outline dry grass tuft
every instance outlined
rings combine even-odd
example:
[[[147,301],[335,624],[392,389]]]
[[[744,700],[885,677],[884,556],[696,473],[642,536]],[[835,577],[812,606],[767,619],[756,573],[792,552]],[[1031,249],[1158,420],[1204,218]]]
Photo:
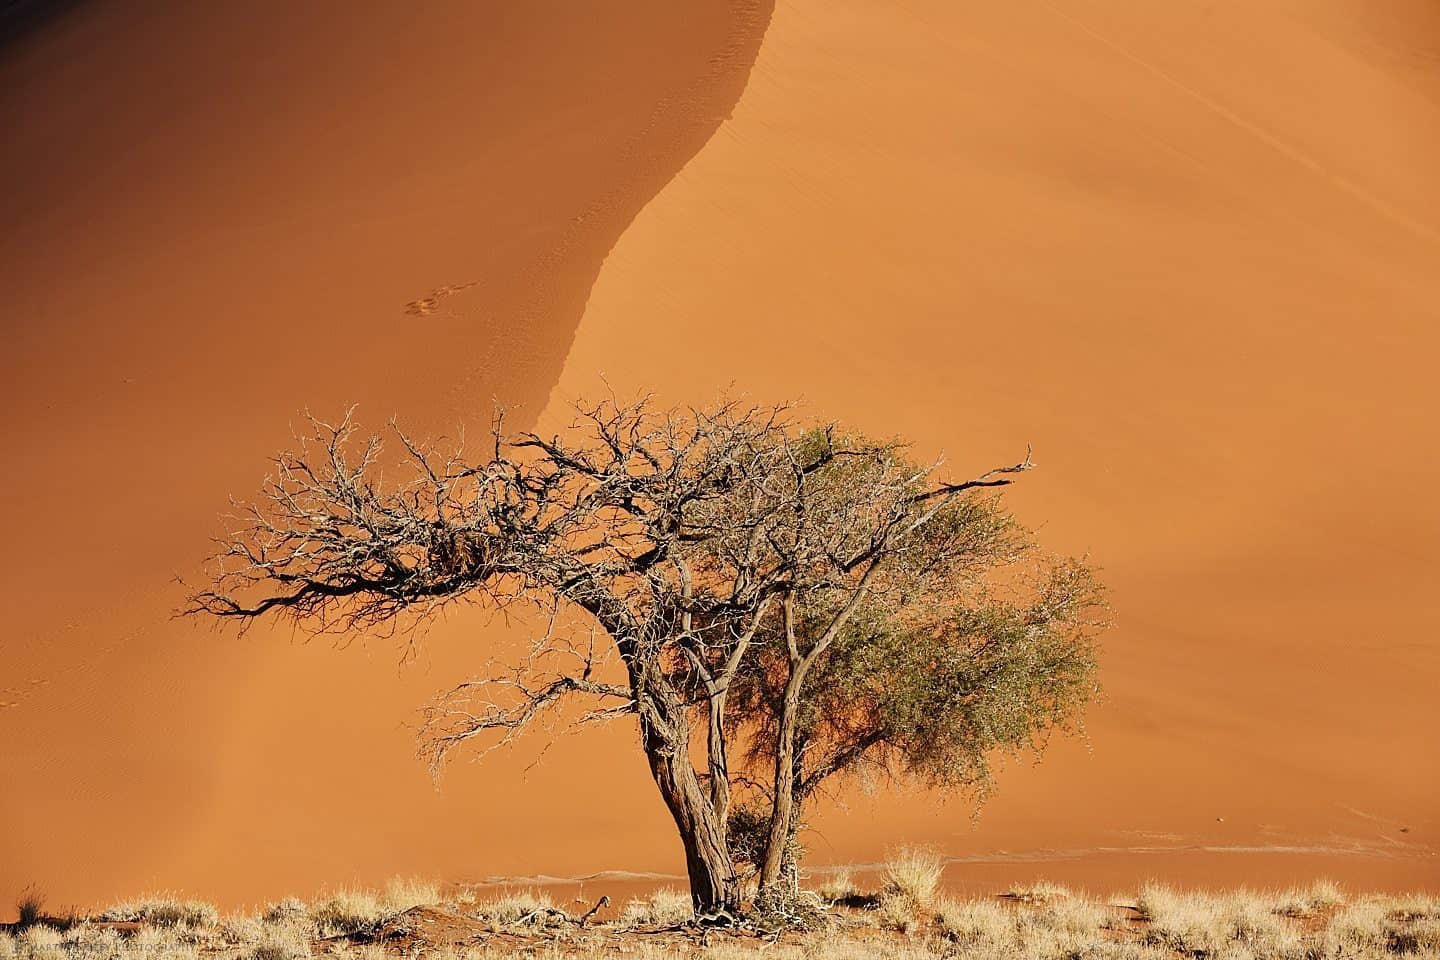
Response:
[[[266,935],[268,925],[261,918],[246,916],[231,916],[223,919],[214,934],[226,945],[240,945],[258,942]]]
[[[319,936],[324,937],[351,935],[369,932],[385,918],[386,912],[378,895],[371,891],[348,888],[337,891],[318,903],[314,904],[309,912]]]
[[[545,924],[558,908],[549,895],[531,890],[522,890],[506,893],[478,905],[473,912],[474,916],[500,926],[511,926],[519,924]]]
[[[1425,920],[1398,922],[1392,921],[1387,923],[1385,940],[1387,949],[1394,953],[1418,955],[1426,957],[1440,957],[1440,921],[1427,919]]]
[[[312,956],[308,939],[275,937],[273,932],[265,939],[251,948],[245,960],[303,960]]]
[[[829,874],[827,878],[817,886],[816,892],[825,902],[834,903],[851,899],[859,896],[860,892],[856,885],[851,871],[847,868],[839,868]]]
[[[666,888],[655,892],[647,898],[630,899],[621,913],[620,923],[628,928],[651,927],[670,927],[685,923],[693,918],[694,912],[692,900],[689,894],[672,888]]]
[[[1141,889],[1135,900],[1135,904],[1142,917],[1152,921],[1158,916],[1173,913],[1179,906],[1181,897],[1169,887],[1154,883],[1146,883]]]
[[[1041,880],[1028,885],[1013,887],[1006,895],[1025,904],[1045,904],[1072,897],[1072,893],[1067,887],[1049,881]]]
[[[944,860],[935,850],[921,847],[903,847],[884,863],[886,883],[882,896],[904,899],[917,908],[927,908],[935,903],[944,869]]]
[[[1100,937],[1100,931],[1111,926],[1112,914],[1105,906],[1091,899],[1068,894],[1064,897],[1035,903],[1036,909],[1021,911],[1019,917],[1020,927],[1070,934],[1089,939]]]
[[[59,930],[40,924],[25,928],[16,939],[20,948],[22,957],[28,953],[32,958],[47,955],[62,956],[63,935]]]
[[[196,900],[182,900],[171,896],[160,895],[114,904],[99,915],[98,920],[138,922],[164,927],[210,928],[219,922],[219,912],[213,904]]]
[[[387,882],[381,898],[383,907],[394,913],[399,913],[421,906],[432,906],[440,902],[440,887],[436,882],[420,878],[396,877]]]
[[[267,906],[262,913],[260,919],[267,924],[283,924],[300,922],[309,919],[309,908],[304,902],[295,897],[286,897]]]
[[[1160,885],[1150,884],[1143,888],[1137,900],[1141,912],[1150,922],[1145,935],[1146,942],[1185,954],[1209,956],[1215,953],[1226,939],[1221,932],[1224,923],[1221,903],[1215,898],[1201,893],[1182,893]]]
[[[1309,915],[1337,908],[1345,903],[1347,898],[1342,889],[1335,883],[1327,879],[1320,879],[1306,889],[1291,889],[1280,895],[1273,911],[1284,916],[1297,917]]]
[[[36,925],[25,928],[18,937],[19,942],[32,947],[42,947],[59,946],[64,942],[64,935],[56,929],[43,925]]]
[[[1335,956],[1364,956],[1371,953],[1384,950],[1388,927],[1386,910],[1381,901],[1366,899],[1348,905],[1336,912],[1327,925],[1324,938],[1327,954]]]
[[[884,929],[896,931],[908,935],[913,935],[919,930],[921,918],[916,903],[901,895],[883,892],[878,899],[877,914],[880,924]]]
[[[45,901],[44,895],[36,888],[32,886],[26,889],[16,901],[16,909],[18,916],[18,923],[22,928],[34,925],[42,918]]]
[[[280,902],[286,906],[277,912],[274,905],[266,911],[266,916],[284,916],[284,920],[257,921],[253,918],[241,918],[233,929],[246,935],[237,942],[250,947],[249,954],[239,960],[302,960],[311,956],[311,937],[316,931],[316,925],[311,922],[308,911],[300,901],[289,902],[291,898]],[[302,911],[297,915],[293,908],[298,902]]]
[[[918,847],[904,847],[891,856],[884,864],[886,880],[878,899],[879,918],[884,927],[912,935],[919,927],[922,916],[935,903],[944,869],[944,859],[934,850]]]
[[[1010,940],[1015,933],[1016,918],[1013,912],[996,903],[989,901],[969,901],[961,902],[946,900],[937,905],[936,925],[943,936],[959,945],[967,947],[993,946]]]
[[[248,960],[296,960],[297,955],[291,953],[282,946],[267,944],[262,944],[253,948],[248,955]]]
[[[1383,906],[1389,918],[1396,920],[1440,920],[1440,896],[1421,893],[1414,893],[1388,897],[1383,900]]]
[[[1295,918],[1311,915],[1336,903],[1334,885],[1321,883],[1308,890],[1277,895],[1241,890],[1223,894],[1179,893],[1165,887],[1150,885],[1143,889],[1138,900],[1141,911],[1150,922],[1145,934],[1146,942],[1193,956],[1251,958],[1318,956],[1319,945],[1306,946],[1306,929],[1294,922]],[[1327,926],[1327,935],[1348,929],[1354,919],[1360,921],[1355,933],[1329,939],[1335,944],[1375,947],[1373,918],[1356,917]],[[1350,955],[1343,950],[1335,956]]]
[[[273,924],[297,923],[308,915],[321,938],[368,933],[386,921],[415,907],[436,905],[440,902],[439,885],[432,881],[415,878],[396,877],[390,880],[381,892],[354,888],[343,888],[307,909],[302,902],[290,897],[272,905],[262,914],[265,922]]]

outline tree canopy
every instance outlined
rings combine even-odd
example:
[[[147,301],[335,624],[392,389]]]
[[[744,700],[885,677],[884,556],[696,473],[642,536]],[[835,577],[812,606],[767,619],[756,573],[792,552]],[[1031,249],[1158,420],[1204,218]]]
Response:
[[[992,753],[1041,746],[1048,731],[1072,724],[1094,689],[1094,638],[1102,627],[1099,585],[1084,561],[1044,556],[995,493],[1032,467],[1030,458],[959,482],[946,479],[939,463],[917,464],[900,441],[878,441],[799,419],[792,407],[724,401],[702,408],[663,408],[643,399],[577,406],[577,421],[563,435],[507,434],[497,417],[483,456],[471,459],[463,443],[423,443],[391,428],[402,470],[397,479],[380,436],[363,437],[348,416],[336,425],[310,420],[311,431],[274,460],[273,472],[218,546],[209,587],[193,596],[189,611],[245,621],[281,615],[315,631],[419,626],[447,604],[528,605],[545,625],[528,654],[441,695],[426,709],[421,750],[437,768],[454,749],[503,746],[563,710],[589,723],[634,716],[648,766],[682,840],[696,911],[723,918],[740,911],[741,889],[730,837],[733,792],[741,785],[759,795],[764,841],[744,854],[756,867],[762,901],[782,895],[779,873],[807,802],[830,777],[866,769],[942,787],[988,788]]]

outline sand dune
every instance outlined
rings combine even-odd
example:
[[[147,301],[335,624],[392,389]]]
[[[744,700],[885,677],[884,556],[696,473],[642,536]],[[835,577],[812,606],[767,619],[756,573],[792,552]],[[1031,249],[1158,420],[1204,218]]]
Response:
[[[398,413],[424,431],[487,411],[496,396],[530,422],[547,398],[602,258],[631,218],[708,138],[738,98],[769,14],[766,3],[456,3],[436,5],[115,3],[96,0],[38,26],[0,54],[0,223],[0,275],[7,344],[0,360],[4,410],[0,509],[10,545],[1,569],[6,622],[0,637],[0,898],[33,880],[63,903],[147,887],[186,887],[228,900],[406,871],[587,869],[595,852],[539,862],[508,839],[506,824],[535,801],[505,792],[519,765],[438,797],[413,753],[409,720],[443,678],[463,676],[486,657],[437,636],[435,657],[401,672],[391,643],[337,652],[258,632],[241,641],[168,618],[181,593],[171,578],[193,574],[228,494],[249,493],[301,407],[332,415],[354,401],[375,425]],[[509,859],[487,852],[511,842]],[[623,836],[600,859],[622,853]]]
[[[1094,715],[1089,747],[1061,744],[1042,768],[1015,767],[973,831],[966,807],[853,798],[811,840],[819,861],[873,863],[889,842],[928,838],[963,860],[951,874],[981,886],[1042,874],[1108,889],[1138,877],[1277,883],[1322,871],[1366,887],[1436,883],[1437,582],[1440,522],[1428,503],[1440,466],[1426,437],[1439,397],[1429,370],[1439,316],[1440,16],[1429,3],[1277,0],[1246,4],[1073,0],[994,5],[787,0],[773,14],[732,4],[457,4],[419,16],[325,4],[242,11],[96,0],[0,54],[3,177],[26,188],[0,195],[0,268],[9,346],[0,360],[4,396],[5,668],[0,678],[0,897],[34,879],[64,902],[162,886],[234,901],[410,871],[463,878],[676,871],[674,843],[625,729],[563,742],[527,773],[534,751],[453,769],[437,795],[410,753],[412,709],[514,632],[457,614],[407,667],[379,640],[337,651],[258,632],[242,640],[165,619],[227,493],[247,493],[300,406],[330,413],[356,399],[372,423],[397,413],[424,430],[481,417],[494,394],[556,424],[559,398],[610,383],[697,401],[730,384],[945,450],[960,472],[991,466],[1034,442],[1040,466],[1014,498],[1057,550],[1089,551],[1107,571],[1119,620],[1104,667],[1110,698]],[[603,765],[614,792],[575,803],[569,764]]]
[[[1436,883],[1440,653],[1432,588],[1440,568],[1440,520],[1426,505],[1440,469],[1429,435],[1440,394],[1430,370],[1440,315],[1440,190],[1432,174],[1440,160],[1440,20],[1432,6],[1278,2],[1238,5],[1063,0],[1005,5],[781,3],[737,115],[628,230],[602,271],[556,397],[597,388],[594,375],[692,398],[732,383],[759,396],[804,396],[816,411],[884,432],[901,431],[968,474],[1011,459],[1031,441],[1040,467],[1013,497],[1054,548],[1089,553],[1106,569],[1119,622],[1102,668],[1110,698],[1092,717],[1089,748],[1062,744],[1042,769],[1014,768],[973,833],[962,805],[933,814],[927,797],[880,805],[861,797],[819,822],[818,852],[839,862],[876,859],[887,841],[921,835],[956,855],[1035,854],[1048,874],[1106,885],[1140,874],[1230,883],[1326,872],[1364,883]],[[1015,871],[1004,862],[964,873],[1002,882]],[[1161,851],[1132,849],[1144,834],[1169,837]]]

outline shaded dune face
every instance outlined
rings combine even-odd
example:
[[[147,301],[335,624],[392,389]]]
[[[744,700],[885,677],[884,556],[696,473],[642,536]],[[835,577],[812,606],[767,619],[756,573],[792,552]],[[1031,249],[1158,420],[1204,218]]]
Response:
[[[81,0],[0,0],[0,47],[17,42],[31,31],[62,15]]]
[[[973,832],[963,802],[935,811],[931,799],[849,794],[850,807],[818,817],[817,858],[872,863],[900,838],[927,839],[973,861],[951,872],[992,886],[1041,874],[1108,890],[1154,874],[1187,883],[1279,883],[1327,872],[1359,886],[1438,883],[1440,628],[1440,515],[1432,508],[1440,461],[1430,441],[1440,393],[1432,367],[1440,331],[1440,79],[1435,5],[1273,1],[1239,4],[1082,0],[999,4],[794,2],[779,5],[751,82],[733,119],[625,234],[597,284],[556,398],[596,389],[595,374],[695,400],[734,382],[757,397],[803,396],[818,414],[914,438],[923,457],[942,450],[961,477],[1016,460],[1031,440],[1038,466],[1009,498],[1053,549],[1092,555],[1110,585],[1117,619],[1101,669],[1109,697],[1092,711],[1088,743],[1059,743],[1041,768],[1014,764]]]
[[[508,795],[522,765],[492,767],[484,779],[460,771],[438,796],[416,760],[407,723],[433,690],[480,667],[486,642],[508,635],[462,616],[432,632],[433,651],[401,670],[395,641],[297,645],[285,630],[256,629],[241,639],[168,618],[183,592],[171,577],[194,577],[227,494],[248,495],[301,407],[332,417],[353,401],[370,426],[397,414],[419,432],[487,424],[492,398],[512,406],[511,423],[532,423],[557,376],[600,263],[628,222],[716,130],[740,94],[770,13],[767,2],[651,2],[195,4],[96,0],[33,27],[0,52],[0,293],[3,309],[0,517],[7,532],[0,688],[0,897],[35,881],[57,902],[81,902],[153,886],[186,888],[230,901],[407,871],[532,870],[537,851],[505,827],[532,799]],[[607,846],[548,862],[570,869],[623,857],[624,830]]]

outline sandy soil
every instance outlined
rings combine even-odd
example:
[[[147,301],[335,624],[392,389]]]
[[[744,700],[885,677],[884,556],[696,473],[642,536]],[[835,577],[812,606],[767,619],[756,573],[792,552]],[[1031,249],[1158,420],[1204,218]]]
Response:
[[[1436,689],[1440,520],[1428,505],[1440,468],[1430,435],[1440,259],[1440,14],[1423,1],[1277,0],[1245,4],[1072,0],[993,6],[789,1],[769,11],[722,3],[453,4],[417,18],[326,4],[239,11],[96,0],[0,53],[1,171],[19,190],[0,193],[0,275],[9,347],[0,358],[4,404],[4,672],[0,676],[0,896],[33,880],[75,902],[160,885],[230,901],[401,872],[462,876],[675,870],[673,842],[624,729],[561,744],[528,773],[533,753],[454,769],[437,795],[410,752],[412,709],[513,634],[457,615],[408,666],[381,640],[336,651],[258,630],[241,641],[167,618],[227,494],[249,492],[299,407],[330,413],[355,400],[373,423],[397,412],[424,430],[482,417],[492,395],[557,424],[556,398],[610,383],[698,401],[731,383],[762,398],[804,396],[820,412],[947,451],[959,472],[984,469],[1034,442],[1040,466],[1014,500],[1056,549],[1090,552],[1107,570],[1120,620],[1104,666],[1110,699],[1094,715],[1089,746],[1061,744],[1042,768],[1017,767],[975,828],[964,807],[856,798],[819,822],[818,860],[869,862],[900,838],[936,841],[997,885],[1043,873],[1080,884],[1156,874],[1188,882],[1282,882],[1324,872],[1369,888],[1440,884]],[[615,791],[574,803],[571,764],[603,765]]]

